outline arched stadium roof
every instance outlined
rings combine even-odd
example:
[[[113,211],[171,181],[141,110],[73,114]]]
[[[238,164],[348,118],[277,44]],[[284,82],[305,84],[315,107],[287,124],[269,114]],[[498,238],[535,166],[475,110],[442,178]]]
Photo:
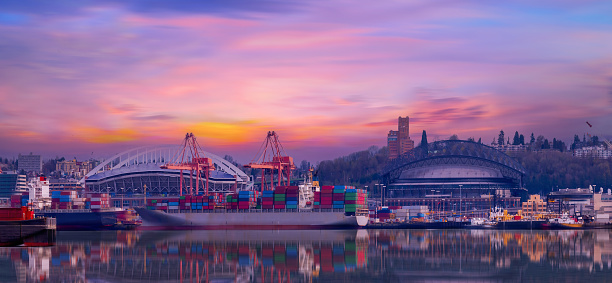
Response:
[[[444,140],[431,143],[426,146],[419,146],[399,157],[389,162],[382,173],[388,183],[392,183],[399,178],[423,179],[427,178],[432,180],[445,178],[450,179],[459,177],[472,176],[471,179],[486,178],[502,178],[514,180],[518,183],[522,182],[522,178],[526,173],[526,169],[516,160],[504,153],[491,147],[475,142],[459,140]]]
[[[162,145],[158,146],[148,146],[131,149],[120,153],[102,162],[88,173],[79,182],[84,183],[86,178],[94,180],[104,178],[111,178],[115,176],[122,175],[137,174],[143,172],[173,172],[177,170],[162,169],[158,167],[165,164],[174,157],[174,155],[183,147],[179,145]],[[228,161],[214,154],[204,151],[199,151],[200,156],[211,158],[215,166],[215,170],[211,172],[211,178],[232,178],[236,175],[236,182],[249,182],[249,177],[243,171]],[[186,160],[190,160],[191,156],[186,153]]]

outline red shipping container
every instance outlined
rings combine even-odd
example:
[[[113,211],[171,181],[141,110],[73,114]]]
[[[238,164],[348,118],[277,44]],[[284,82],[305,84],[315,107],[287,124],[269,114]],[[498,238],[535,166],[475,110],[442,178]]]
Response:
[[[284,186],[277,186],[274,191],[274,194],[285,194],[286,192],[286,187]]]
[[[332,207],[332,205],[330,204],[321,204],[321,208],[324,209],[331,209]]]
[[[344,198],[344,194],[334,194],[333,198],[332,199],[332,200],[337,201],[343,201],[345,197]]]
[[[275,209],[285,209],[285,205],[283,204],[284,205],[276,204],[274,206]]]
[[[321,192],[326,193],[324,192],[329,192],[329,193],[333,192],[334,186],[322,186],[321,188]]]

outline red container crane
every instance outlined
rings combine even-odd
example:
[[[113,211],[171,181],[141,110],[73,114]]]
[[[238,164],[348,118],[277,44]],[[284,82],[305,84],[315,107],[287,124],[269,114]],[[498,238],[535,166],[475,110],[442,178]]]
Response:
[[[296,168],[293,162],[293,158],[286,155],[277,135],[274,131],[269,131],[266,138],[262,144],[258,153],[254,159],[248,164],[243,166],[247,168],[262,169],[261,182],[262,180],[261,191],[268,189],[271,190],[274,186],[274,176],[276,171],[277,179],[277,186],[285,185],[289,185],[290,181],[291,171]],[[270,185],[269,188],[266,183],[266,168],[269,171]]]
[[[193,188],[193,174],[196,173],[196,189],[195,194],[199,194],[199,186],[202,181],[203,190],[204,188],[207,196],[209,192],[209,179],[210,171],[215,170],[212,159],[206,157],[200,156],[201,149],[195,137],[192,133],[187,133],[182,143],[182,147],[167,164],[160,166],[163,169],[169,169],[180,170],[180,188],[179,195],[183,195],[183,183],[185,183],[183,175],[183,170],[188,170],[190,173],[189,181],[190,179],[189,195],[194,195]],[[202,179],[202,172],[204,176]]]

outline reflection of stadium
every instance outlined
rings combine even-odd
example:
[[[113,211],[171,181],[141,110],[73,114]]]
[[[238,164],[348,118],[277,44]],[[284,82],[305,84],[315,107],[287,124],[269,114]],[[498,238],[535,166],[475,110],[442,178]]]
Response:
[[[157,146],[155,147],[143,147],[130,150],[118,154],[103,162],[86,175],[86,177],[80,182],[84,182],[90,192],[100,192],[134,194],[143,194],[145,189],[148,194],[168,194],[175,195],[179,193],[180,170],[161,169],[160,166],[172,159],[174,154],[179,151],[179,146]],[[201,155],[211,158],[217,170],[211,171],[209,187],[210,192],[226,192],[246,189],[253,185],[250,179],[242,170],[220,157],[208,152],[202,152]],[[189,179],[189,172],[184,172],[185,178]],[[195,176],[192,177],[195,183]]]
[[[524,190],[522,180],[526,171],[517,161],[505,154],[488,146],[474,142],[455,140],[432,142],[425,147],[421,146],[390,162],[383,174],[387,185],[387,205],[429,205],[431,210],[459,211],[461,205],[463,210],[486,209],[494,205],[512,208],[520,206],[518,194]]]

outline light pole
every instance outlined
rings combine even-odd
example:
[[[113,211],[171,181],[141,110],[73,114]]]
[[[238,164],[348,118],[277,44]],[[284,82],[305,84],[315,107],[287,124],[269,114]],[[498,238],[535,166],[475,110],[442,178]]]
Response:
[[[147,188],[146,184],[143,185],[144,189],[144,202],[143,206],[146,207],[147,205],[147,197],[146,188]]]
[[[381,194],[382,198],[381,196],[381,202],[384,206],[384,193],[386,186],[381,184],[382,186],[382,191],[381,189],[382,195]]]
[[[121,188],[121,207],[123,210],[124,206],[124,200],[123,202],[124,196],[124,188]]]
[[[375,184],[375,186],[378,190],[379,188],[379,193],[381,193],[381,209],[382,207],[382,193],[380,189],[380,185],[382,184],[377,184],[379,183]]]
[[[459,186],[460,192],[460,216],[462,216],[462,195],[461,190],[463,185],[460,184]]]

